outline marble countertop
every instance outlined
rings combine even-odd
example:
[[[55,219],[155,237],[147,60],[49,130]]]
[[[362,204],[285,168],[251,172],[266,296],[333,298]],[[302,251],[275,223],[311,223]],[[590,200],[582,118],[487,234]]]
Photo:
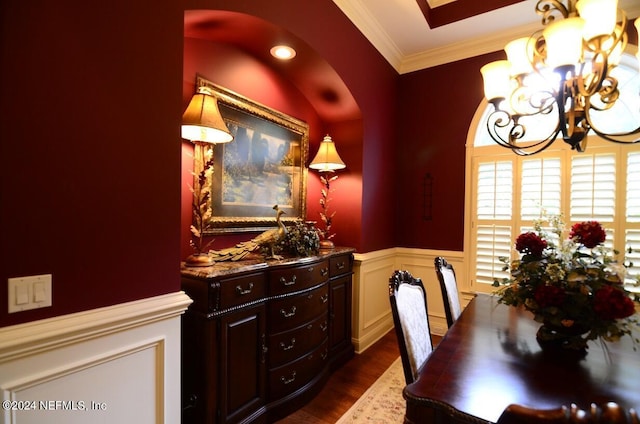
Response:
[[[292,256],[277,260],[272,258],[268,260],[258,253],[252,253],[248,255],[243,259],[239,261],[230,261],[216,262],[214,265],[201,267],[186,266],[184,262],[181,265],[181,274],[183,277],[204,278],[210,278],[223,276],[228,274],[232,274],[256,271],[265,269],[270,267],[291,265],[289,264],[301,265],[323,259],[347,253],[354,253],[356,249],[345,247],[337,247],[330,250],[322,250],[316,255],[308,257],[298,257]]]

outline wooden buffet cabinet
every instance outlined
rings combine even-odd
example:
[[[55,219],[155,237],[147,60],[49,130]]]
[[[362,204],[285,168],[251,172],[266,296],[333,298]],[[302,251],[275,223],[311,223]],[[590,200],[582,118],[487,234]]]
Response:
[[[353,249],[337,248],[309,258],[293,258],[266,262],[259,257],[234,263],[222,262],[210,267],[196,268],[182,267],[182,288],[194,301],[182,318],[182,424],[273,422],[295,411],[317,394],[332,371],[352,357],[354,350],[351,338],[352,281]]]

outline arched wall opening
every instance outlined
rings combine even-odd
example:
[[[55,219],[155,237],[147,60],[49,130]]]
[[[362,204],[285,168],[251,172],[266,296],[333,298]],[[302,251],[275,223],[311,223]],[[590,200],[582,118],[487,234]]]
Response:
[[[360,214],[362,200],[362,161],[363,127],[361,111],[350,91],[335,70],[307,43],[287,31],[260,18],[242,13],[218,10],[187,10],[185,14],[183,79],[183,107],[185,108],[195,90],[195,76],[199,74],[214,83],[270,108],[303,121],[309,125],[309,144],[306,166],[313,157],[324,134],[330,134],[347,166],[340,174],[333,188],[331,208],[337,212],[332,228],[337,245],[358,246],[360,239]],[[191,219],[191,194],[189,187],[193,178],[192,144],[183,139],[182,149],[181,244],[181,252],[183,259],[193,252],[189,244]],[[307,174],[306,220],[319,221],[321,184],[318,173],[311,171]],[[213,235],[211,248],[217,249],[230,246],[255,236],[255,232]],[[278,62],[268,54],[272,45],[285,42],[296,48],[297,56],[290,62]]]

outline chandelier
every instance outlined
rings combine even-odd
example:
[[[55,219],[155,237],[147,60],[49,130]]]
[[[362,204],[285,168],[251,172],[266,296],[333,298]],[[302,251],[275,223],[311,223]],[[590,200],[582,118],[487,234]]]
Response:
[[[539,0],[536,5],[536,12],[541,15],[544,28],[531,36],[513,40],[504,47],[508,59],[490,63],[482,67],[485,97],[494,107],[487,121],[487,129],[492,139],[501,146],[511,149],[519,155],[535,154],[549,147],[559,136],[574,149],[582,153],[586,148],[586,136],[590,131],[607,140],[619,143],[635,143],[640,141],[640,120],[633,120],[633,128],[611,130],[602,124],[606,119],[593,117],[607,111],[616,114],[621,112],[612,109],[616,102],[621,103],[619,81],[614,75],[627,43],[627,18],[625,12],[618,8],[617,0],[566,0]],[[545,122],[555,122],[555,127],[541,133],[540,128],[530,129],[537,136],[533,139],[527,132],[527,118],[545,116]],[[640,32],[640,17],[635,22],[636,29]],[[634,74],[638,73],[636,63]],[[640,96],[638,92],[629,94]]]

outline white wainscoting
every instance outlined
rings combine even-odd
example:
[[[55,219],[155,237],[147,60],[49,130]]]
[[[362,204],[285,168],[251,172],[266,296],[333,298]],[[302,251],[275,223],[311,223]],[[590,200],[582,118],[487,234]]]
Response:
[[[160,296],[8,327],[0,328],[0,390],[3,406],[0,410],[0,423],[13,424],[56,424],[105,423],[168,424],[179,423],[181,415],[180,382],[180,317],[192,300],[182,292]]]
[[[443,256],[455,269],[461,301],[464,308],[474,295],[468,289],[466,270],[463,261],[464,257],[463,252],[402,248],[393,248],[362,254],[354,253],[353,308],[352,333],[356,352],[362,352],[378,340],[394,327],[389,300],[388,281],[394,270],[407,270],[414,276],[422,279],[426,291],[431,330],[433,334],[442,335],[446,332],[447,328],[441,292],[434,266],[434,259],[438,256]]]

